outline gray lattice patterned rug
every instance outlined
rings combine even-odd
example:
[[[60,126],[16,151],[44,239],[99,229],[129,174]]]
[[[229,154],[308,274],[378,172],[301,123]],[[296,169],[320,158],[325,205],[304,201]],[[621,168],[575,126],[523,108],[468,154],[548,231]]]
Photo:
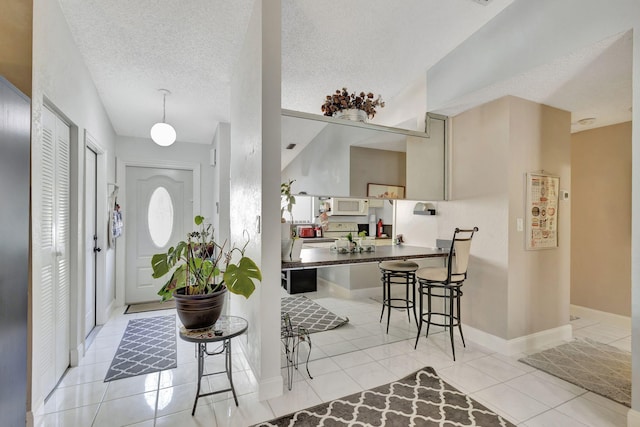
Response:
[[[520,361],[566,381],[630,407],[631,399],[631,353],[617,348],[588,339],[576,339],[569,342],[520,359]]]
[[[113,360],[105,378],[105,382],[177,367],[176,334],[175,315],[130,320],[128,324]]]
[[[426,367],[398,381],[357,393],[256,425],[260,427],[270,427],[355,426],[488,426],[515,427],[514,425],[440,379],[433,368]]]
[[[304,296],[292,296],[281,299],[281,313],[289,313],[292,325],[306,328],[309,333],[319,332],[333,329],[348,323],[349,319],[347,317],[343,318],[339,317],[323,307],[308,298]]]

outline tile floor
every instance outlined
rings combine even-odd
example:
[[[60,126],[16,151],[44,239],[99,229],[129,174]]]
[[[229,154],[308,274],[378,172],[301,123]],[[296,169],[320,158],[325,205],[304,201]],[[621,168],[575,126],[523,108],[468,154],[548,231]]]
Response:
[[[456,346],[457,362],[452,361],[447,334],[437,333],[421,339],[414,351],[415,326],[407,322],[405,313],[393,310],[389,334],[384,334],[384,325],[379,324],[380,304],[372,300],[343,300],[314,293],[308,295],[338,315],[348,315],[351,323],[333,331],[311,334],[313,346],[309,368],[314,378],[309,379],[303,369],[295,373],[293,389],[274,399],[263,401],[257,400],[256,381],[239,347],[234,348],[234,381],[240,402],[237,408],[229,392],[200,399],[195,417],[190,416],[195,391],[196,367],[193,344],[178,339],[178,367],[171,370],[104,383],[104,378],[128,321],[134,318],[173,314],[172,310],[131,315],[117,314],[100,330],[79,366],[70,368],[34,420],[36,426],[112,427],[117,426],[151,427],[156,426],[246,426],[395,380],[425,366],[432,366],[443,379],[517,425],[530,427],[571,426],[626,426],[626,415],[628,408],[518,362],[520,356],[506,357],[471,342],[464,349],[459,341]],[[631,351],[630,330],[583,319],[571,321],[575,337],[588,337]],[[225,386],[220,377],[208,377],[203,382],[204,389]],[[221,370],[222,357],[207,360],[208,371]]]

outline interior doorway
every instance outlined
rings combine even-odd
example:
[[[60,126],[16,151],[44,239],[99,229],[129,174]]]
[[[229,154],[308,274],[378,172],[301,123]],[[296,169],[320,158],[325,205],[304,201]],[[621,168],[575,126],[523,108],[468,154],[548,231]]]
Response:
[[[85,325],[84,336],[88,336],[96,325],[96,303],[97,255],[102,249],[98,246],[97,223],[97,162],[98,154],[88,147],[85,151],[85,264],[85,312],[84,321]]]

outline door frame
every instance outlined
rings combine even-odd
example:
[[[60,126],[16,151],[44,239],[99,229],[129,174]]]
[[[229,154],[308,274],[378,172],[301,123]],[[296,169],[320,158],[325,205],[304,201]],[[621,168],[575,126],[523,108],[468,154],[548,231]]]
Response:
[[[193,209],[194,215],[200,211],[201,190],[200,186],[201,164],[193,162],[183,162],[159,160],[150,161],[116,158],[116,171],[117,182],[121,183],[118,194],[122,200],[126,200],[126,167],[139,167],[187,170],[192,172],[193,180]],[[116,270],[116,302],[117,306],[124,306],[125,288],[125,282],[126,246],[123,241],[119,245],[116,242],[116,264],[118,267]],[[124,225],[122,238],[115,241],[124,239],[127,231],[126,222],[126,212],[127,206],[121,205],[121,209]]]
[[[108,301],[106,293],[106,276],[107,234],[108,208],[107,205],[108,198],[107,167],[107,159],[106,152],[92,135],[85,128],[84,143],[84,150],[90,149],[96,153],[96,228],[97,242],[104,250],[96,254],[96,277],[95,284],[96,326],[105,324],[109,318],[112,308],[113,301]],[[83,170],[85,171],[83,175],[85,186],[87,181],[86,172],[86,165],[83,164]],[[85,301],[85,287],[81,287],[82,295],[80,301]],[[85,200],[83,206],[83,224],[86,224],[86,220],[84,206]],[[82,332],[86,338],[87,332],[83,321]],[[83,259],[83,275],[86,265],[86,259]],[[82,313],[87,312],[83,302],[82,307]],[[85,238],[83,241],[83,254],[86,253],[84,246]],[[86,228],[83,233],[86,237],[87,232]],[[85,153],[83,150],[83,163]]]

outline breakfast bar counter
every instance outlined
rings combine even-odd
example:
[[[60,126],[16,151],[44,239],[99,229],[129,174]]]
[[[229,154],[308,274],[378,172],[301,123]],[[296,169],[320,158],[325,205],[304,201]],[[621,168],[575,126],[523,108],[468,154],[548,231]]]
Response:
[[[329,248],[303,248],[301,252],[301,261],[282,261],[281,270],[291,270],[308,268],[327,267],[339,265],[343,265],[365,263],[370,263],[393,260],[402,260],[424,258],[448,257],[448,250],[436,248],[401,245],[393,245],[389,246],[377,246],[374,252],[349,253],[343,254],[331,251]]]

